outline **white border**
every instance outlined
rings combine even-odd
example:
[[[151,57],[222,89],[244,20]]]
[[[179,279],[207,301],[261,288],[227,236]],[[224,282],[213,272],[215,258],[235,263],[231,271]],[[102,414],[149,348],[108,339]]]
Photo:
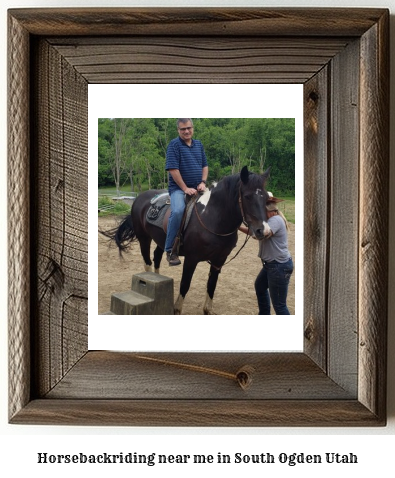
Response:
[[[89,316],[89,350],[147,351],[303,351],[303,176],[303,85],[224,85],[220,84],[110,85],[89,84],[88,89],[89,113],[88,124],[89,140],[89,262],[88,266],[89,288],[88,312]],[[138,316],[110,316],[98,315],[98,246],[97,239],[98,221],[97,217],[98,137],[98,118],[119,118],[124,117],[149,118],[176,117],[180,116],[198,118],[236,117],[245,118],[295,118],[296,137],[295,152],[296,173],[295,208],[296,233],[295,242],[295,255],[297,259],[295,270],[295,316],[273,316],[266,318],[254,316],[146,316],[141,321]],[[240,334],[241,323],[244,330],[253,330],[254,334]],[[203,294],[205,285],[201,285]],[[177,333],[169,333],[172,329]]]

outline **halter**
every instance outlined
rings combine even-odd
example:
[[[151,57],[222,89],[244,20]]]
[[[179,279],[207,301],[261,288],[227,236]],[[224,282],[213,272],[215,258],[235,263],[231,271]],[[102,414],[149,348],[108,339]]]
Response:
[[[246,220],[245,221],[245,216],[243,208],[241,192],[241,184],[240,182],[239,189],[239,196],[238,200],[240,209],[242,216],[242,221],[245,226],[249,228],[249,226]]]

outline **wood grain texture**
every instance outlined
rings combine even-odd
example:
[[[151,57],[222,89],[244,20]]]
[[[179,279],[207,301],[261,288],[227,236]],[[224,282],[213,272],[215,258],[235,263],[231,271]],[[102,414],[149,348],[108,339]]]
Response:
[[[294,400],[263,400],[246,402],[238,400],[92,400],[45,399],[47,400],[33,400],[16,416],[12,419],[11,423],[58,425],[107,426],[148,426],[152,427],[167,426],[188,427],[192,426],[207,427],[272,427],[309,427],[313,426],[332,427],[366,427],[384,425],[384,419],[379,420],[356,400]]]
[[[338,384],[350,391],[357,392],[357,363],[358,283],[358,241],[359,199],[358,165],[359,159],[359,41],[351,43],[333,59],[331,69],[331,80],[330,103],[331,107],[330,156],[330,195],[328,199],[330,209],[328,275],[328,315],[327,319],[329,336],[328,345],[328,372]]]
[[[46,398],[107,399],[193,399],[197,397],[201,399],[239,399],[245,401],[275,399],[285,400],[330,398],[335,399],[351,399],[355,397],[336,384],[304,354],[288,353],[267,353],[263,354],[243,353],[195,353],[191,354],[179,353],[132,353],[98,352],[90,351],[82,358],[60,383],[46,394]],[[241,387],[236,377],[240,370],[250,370],[250,386],[246,389]],[[101,367],[105,362],[106,368]]]
[[[304,155],[305,159],[304,170],[304,214],[305,218],[304,233],[304,350],[323,370],[327,370],[327,314],[328,304],[327,285],[329,257],[327,253],[329,246],[329,211],[330,189],[329,179],[330,171],[330,139],[328,122],[330,109],[329,74],[330,66],[326,65],[304,85]]]
[[[274,83],[304,83],[323,67],[343,48],[351,41],[346,38],[341,38],[330,41],[318,38],[308,42],[304,40],[282,38],[262,40],[251,37],[234,39],[211,37],[189,37],[185,39],[162,37],[147,37],[89,38],[63,39],[54,38],[50,40],[52,45],[90,83],[183,83],[187,82],[232,83],[249,83],[253,82]]]
[[[29,76],[27,67],[29,60],[29,35],[19,23],[10,17],[8,24],[8,53],[9,57],[8,70],[8,129],[9,133],[8,154],[8,224],[9,250],[8,272],[9,270],[8,293],[9,314],[8,319],[9,341],[8,353],[9,359],[9,415],[12,416],[29,402],[30,396],[30,249],[30,193],[29,170],[30,151],[29,116]]]
[[[37,141],[34,148],[35,217],[40,220],[34,222],[34,234],[35,240],[33,254],[37,270],[35,295],[37,299],[35,313],[35,330],[37,347],[33,352],[36,373],[35,393],[41,395],[54,386],[85,352],[87,348],[87,295],[88,279],[87,275],[88,255],[87,227],[88,193],[87,186],[88,160],[87,136],[85,132],[87,121],[87,82],[44,40],[37,43],[34,66],[37,92],[34,105],[35,112],[33,134]]]
[[[388,214],[389,192],[389,78],[389,46],[388,42],[389,30],[388,15],[384,15],[375,26],[365,33],[361,40],[361,110],[370,113],[361,117],[360,141],[360,167],[361,195],[360,199],[359,276],[359,400],[369,409],[381,416],[385,415],[386,365],[386,321],[381,319],[388,316],[388,235],[389,219]]]
[[[275,8],[154,8],[77,8],[49,9],[13,9],[9,11],[27,30],[36,35],[63,35],[67,36],[80,35],[163,35],[182,36],[199,35],[236,36],[243,35],[263,37],[272,36],[324,36],[331,37],[344,36],[345,32],[353,36],[359,36],[373,26],[384,10],[380,9],[320,8]]]
[[[387,269],[382,259],[388,247],[388,68],[388,10],[374,9],[24,9],[9,11],[9,134],[10,228],[22,239],[10,245],[10,423],[28,423],[102,425],[357,426],[385,425],[385,404]],[[304,354],[208,354],[143,355],[87,351],[87,219],[86,202],[87,182],[87,86],[89,82],[187,82],[303,82],[305,103],[306,192],[305,254],[306,273],[305,346]],[[336,217],[344,204],[338,194],[345,189],[351,213]],[[251,379],[243,389],[239,376]],[[226,65],[234,61],[236,72]],[[237,375],[245,366],[249,373]]]

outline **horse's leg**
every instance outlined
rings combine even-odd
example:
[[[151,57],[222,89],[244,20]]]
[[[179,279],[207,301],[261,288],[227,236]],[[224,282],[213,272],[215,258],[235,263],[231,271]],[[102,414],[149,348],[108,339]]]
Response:
[[[150,248],[152,240],[148,235],[146,235],[142,237],[137,238],[139,239],[141,255],[142,255],[144,262],[144,267],[146,272],[151,271],[152,262],[150,258]]]
[[[219,273],[221,272],[221,268],[211,266],[210,269],[209,276],[207,284],[207,291],[205,303],[203,309],[205,315],[216,315],[213,311],[213,299],[218,279]]]
[[[174,315],[181,315],[182,311],[183,303],[186,295],[189,290],[192,278],[197,265],[197,263],[193,261],[189,261],[185,258],[184,262],[179,295],[175,303],[174,308]]]
[[[160,269],[160,265],[164,251],[163,249],[158,246],[157,246],[154,251],[154,263],[155,273],[158,273],[159,275]]]

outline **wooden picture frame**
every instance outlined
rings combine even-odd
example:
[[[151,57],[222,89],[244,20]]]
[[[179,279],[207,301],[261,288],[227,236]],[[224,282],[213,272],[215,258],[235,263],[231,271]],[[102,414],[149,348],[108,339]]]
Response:
[[[9,421],[16,424],[174,426],[383,426],[386,422],[386,356],[389,157],[389,14],[387,9],[148,9],[15,9],[9,11]],[[87,88],[89,83],[123,83],[170,83],[247,83],[304,83],[305,132],[304,353],[124,353],[87,350],[87,186]]]

